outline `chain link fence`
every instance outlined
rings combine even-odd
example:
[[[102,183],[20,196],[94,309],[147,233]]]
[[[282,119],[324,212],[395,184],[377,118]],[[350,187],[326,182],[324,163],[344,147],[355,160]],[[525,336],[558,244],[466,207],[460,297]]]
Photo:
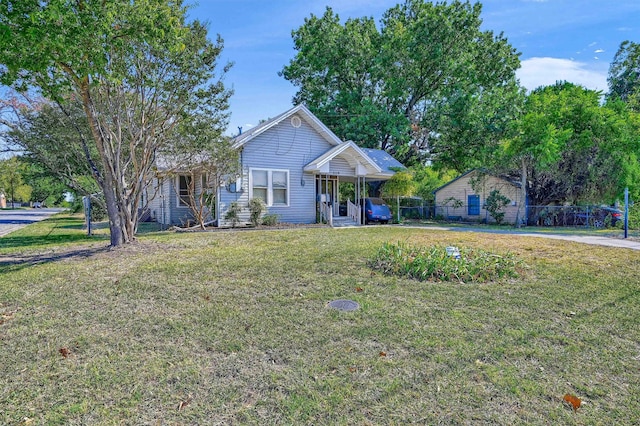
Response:
[[[527,206],[527,212],[528,220],[526,225],[532,227],[545,227],[602,230],[600,229],[617,230],[624,230],[624,208],[619,208],[607,206],[585,205],[581,206]],[[491,216],[484,206],[480,206],[478,214],[469,215],[470,206],[460,202],[454,206],[450,203],[437,205],[417,197],[401,197],[400,199],[394,198],[384,198],[392,211],[394,221],[397,221],[399,208],[401,221],[433,221],[447,223],[495,223]],[[635,235],[640,235],[640,206],[631,205],[629,211],[629,231]],[[518,217],[523,218],[522,211]],[[524,225],[521,218],[519,224]],[[515,225],[512,220],[511,225]]]

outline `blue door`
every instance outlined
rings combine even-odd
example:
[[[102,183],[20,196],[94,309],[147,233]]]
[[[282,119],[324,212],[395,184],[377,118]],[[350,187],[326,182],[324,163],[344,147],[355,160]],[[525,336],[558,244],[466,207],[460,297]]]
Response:
[[[478,195],[468,195],[468,214],[469,216],[474,215],[480,215],[480,196]]]

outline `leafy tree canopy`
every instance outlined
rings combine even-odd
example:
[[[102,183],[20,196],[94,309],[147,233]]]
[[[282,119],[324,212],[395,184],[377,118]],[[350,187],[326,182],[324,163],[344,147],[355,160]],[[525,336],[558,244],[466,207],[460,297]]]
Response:
[[[111,244],[115,246],[134,240],[143,192],[155,176],[156,157],[159,151],[177,139],[182,129],[196,130],[203,128],[201,121],[206,118],[208,128],[214,128],[220,136],[228,121],[228,99],[231,94],[223,85],[222,77],[228,69],[228,65],[217,75],[217,60],[224,45],[220,37],[213,43],[207,39],[207,30],[200,22],[186,22],[186,10],[181,0],[10,0],[0,3],[0,81],[19,90],[36,89],[46,98],[54,102],[73,120],[73,102],[80,102],[90,137],[85,136],[81,125],[74,126],[91,172],[104,195],[111,233]]]
[[[435,4],[421,0],[409,0],[388,10],[377,27],[372,18],[349,19],[343,25],[332,9],[327,8],[322,17],[311,15],[300,28],[292,32],[296,55],[280,74],[299,88],[293,102],[303,102],[341,138],[354,141],[361,146],[388,150],[407,165],[418,163],[431,156],[442,165],[462,170],[488,156],[517,110],[521,93],[515,78],[515,71],[519,66],[518,55],[503,36],[480,30],[481,5],[458,1]]]
[[[609,98],[619,98],[625,102],[630,103],[636,111],[640,112],[640,44],[628,40],[622,42],[610,65],[608,79],[610,89]]]
[[[25,178],[26,166],[24,162],[19,159],[16,155],[7,159],[0,160],[0,193],[3,193],[8,201],[15,202],[29,202],[32,192],[32,187],[25,182]]]
[[[75,193],[83,196],[100,192],[100,187],[91,175],[103,173],[102,164],[95,145],[83,143],[92,139],[88,123],[80,102],[67,102],[62,109],[54,103],[43,101],[36,101],[29,106],[23,103],[21,108],[15,111],[19,125],[14,124],[6,136],[11,145],[26,153],[25,157],[33,166],[34,176],[48,176],[54,178]]]
[[[566,204],[612,201],[619,197],[625,187],[640,170],[637,159],[640,152],[640,139],[638,135],[637,118],[620,102],[612,102],[605,105],[600,104],[601,93],[566,82],[560,82],[554,85],[542,87],[534,91],[527,97],[524,114],[520,119],[514,122],[514,136],[504,144],[506,156],[521,166],[521,176],[528,194],[530,205]]]

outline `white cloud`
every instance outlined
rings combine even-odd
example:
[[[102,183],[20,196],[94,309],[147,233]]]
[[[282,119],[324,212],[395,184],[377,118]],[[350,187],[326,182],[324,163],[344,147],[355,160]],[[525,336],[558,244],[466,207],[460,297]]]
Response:
[[[595,53],[601,53],[606,52],[602,49],[598,49],[593,52]]]
[[[517,76],[524,87],[528,90],[532,90],[541,86],[552,85],[559,81],[568,81],[585,87],[589,89],[598,90],[605,92],[608,90],[607,79],[607,73],[601,69],[597,69],[589,68],[588,64],[571,60],[565,59],[546,57],[536,57],[521,61],[521,67],[517,72]]]

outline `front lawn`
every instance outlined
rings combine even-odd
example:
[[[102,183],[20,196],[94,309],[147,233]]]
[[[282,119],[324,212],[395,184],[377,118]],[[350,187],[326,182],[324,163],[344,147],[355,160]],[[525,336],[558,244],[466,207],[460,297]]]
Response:
[[[640,423],[640,252],[519,236],[390,227],[329,228],[146,234],[136,244],[110,251],[104,238],[87,239],[76,226],[62,227],[59,217],[26,229],[19,235],[21,247],[8,247],[0,237],[0,339],[3,359],[0,365],[0,424],[120,425],[267,424],[629,424]],[[385,242],[422,246],[454,246],[514,256],[526,265],[518,277],[487,283],[432,282],[385,275],[371,269],[370,262]],[[353,312],[340,312],[326,305],[337,298],[354,300],[361,306]],[[563,400],[565,394],[575,395],[584,402],[575,412]],[[46,227],[55,227],[49,235],[57,240],[47,244]],[[30,246],[30,228],[38,231]]]

